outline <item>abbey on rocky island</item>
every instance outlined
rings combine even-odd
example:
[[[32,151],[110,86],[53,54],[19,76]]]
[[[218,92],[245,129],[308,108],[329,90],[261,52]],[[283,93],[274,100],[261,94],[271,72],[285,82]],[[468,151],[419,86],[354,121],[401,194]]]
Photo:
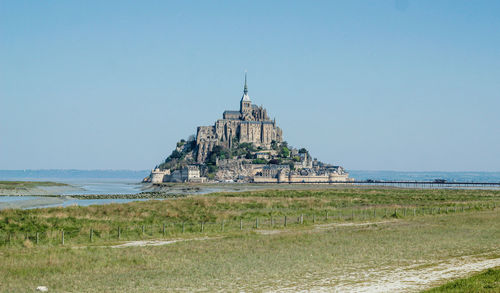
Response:
[[[283,141],[282,134],[282,130],[276,126],[276,121],[269,119],[266,109],[251,103],[251,100],[248,94],[247,79],[245,74],[245,81],[243,95],[240,101],[240,111],[225,110],[223,114],[223,118],[216,121],[215,125],[198,127],[196,136],[197,150],[197,163],[203,163],[212,150],[214,146],[222,146],[226,148],[231,149],[235,143],[252,143],[256,148],[270,149],[273,141],[280,143]]]
[[[267,183],[330,183],[352,181],[342,167],[323,163],[311,157],[305,148],[297,149],[290,146],[283,139],[283,132],[277,125],[275,119],[270,119],[265,108],[253,104],[248,94],[247,78],[245,73],[245,82],[239,111],[225,110],[221,118],[210,126],[198,126],[196,136],[180,140],[171,155],[163,162],[154,168],[151,173],[144,181],[159,184],[166,182],[244,182]]]

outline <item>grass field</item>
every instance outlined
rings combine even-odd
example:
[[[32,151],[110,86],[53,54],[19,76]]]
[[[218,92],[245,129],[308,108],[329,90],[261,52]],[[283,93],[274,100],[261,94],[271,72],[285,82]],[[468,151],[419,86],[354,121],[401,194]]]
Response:
[[[370,189],[331,189],[333,190],[268,191],[233,193],[222,193],[160,201],[137,202],[119,205],[0,211],[0,231],[24,235],[38,231],[57,231],[62,228],[68,231],[66,242],[63,247],[58,240],[59,234],[53,235],[55,240],[43,242],[37,245],[31,240],[18,239],[0,246],[0,287],[3,292],[30,291],[40,285],[48,286],[51,292],[117,292],[221,290],[228,291],[255,291],[278,290],[282,291],[342,289],[346,291],[356,291],[384,278],[389,273],[402,271],[395,278],[405,278],[406,270],[417,272],[450,262],[455,266],[467,261],[500,258],[500,213],[497,207],[500,199],[500,192],[491,191]],[[192,229],[182,233],[179,226],[165,235],[165,239],[187,239],[183,241],[161,246],[114,248],[108,246],[128,240],[163,238],[160,227],[162,223],[182,223],[192,223]],[[101,233],[90,244],[87,229],[95,229],[96,233],[107,229],[115,233],[118,226],[122,228],[156,224],[157,234],[122,232],[123,239]],[[200,221],[217,223],[198,231]],[[246,221],[247,229],[239,230],[239,219]],[[287,214],[290,218],[289,226],[284,227],[283,218]],[[426,285],[427,287],[443,284],[440,279]],[[255,228],[255,219],[261,217],[259,229]],[[305,214],[303,224],[295,216]],[[410,287],[410,291],[419,291],[421,287]],[[223,232],[220,225],[224,219],[226,226]],[[272,215],[276,220],[273,227],[270,221]],[[77,229],[78,233],[72,234],[70,229]]]
[[[496,267],[470,277],[453,281],[441,286],[429,290],[424,292],[430,293],[451,292],[475,292],[479,293],[486,292],[500,292],[500,267]]]

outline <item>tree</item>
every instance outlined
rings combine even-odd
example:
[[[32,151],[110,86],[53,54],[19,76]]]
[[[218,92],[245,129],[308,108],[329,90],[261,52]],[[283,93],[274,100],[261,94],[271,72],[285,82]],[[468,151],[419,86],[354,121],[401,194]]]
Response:
[[[214,173],[218,170],[217,166],[213,165],[208,165],[208,173]]]
[[[217,158],[223,160],[232,158],[230,151],[228,149],[221,146],[215,146],[212,150],[208,156],[207,164],[216,164]]]
[[[268,162],[268,161],[262,158],[259,158],[255,159],[251,162],[254,164],[267,164]]]
[[[302,149],[299,149],[299,153],[307,153],[308,155],[308,151],[304,148],[300,148]]]
[[[271,148],[274,150],[278,150],[278,143],[274,140],[272,140],[271,144]]]
[[[290,151],[286,146],[282,146],[280,150],[280,156],[284,158],[288,158],[290,155]]]
[[[180,152],[176,150],[174,150],[170,156],[169,158],[174,159],[179,159],[183,156],[182,152]],[[168,158],[167,159],[168,161]]]

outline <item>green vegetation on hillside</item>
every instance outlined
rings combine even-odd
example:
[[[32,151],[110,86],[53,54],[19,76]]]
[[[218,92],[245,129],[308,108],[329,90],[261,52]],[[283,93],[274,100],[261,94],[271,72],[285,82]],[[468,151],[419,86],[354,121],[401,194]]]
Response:
[[[173,169],[179,168],[188,164],[193,163],[193,158],[186,159],[187,155],[193,151],[196,146],[196,142],[194,136],[190,136],[187,141],[182,139],[176,144],[176,149],[172,151],[171,155],[166,158],[164,162],[156,166],[161,169],[170,169],[175,168]]]
[[[293,162],[300,162],[300,156],[291,157],[290,147],[286,141],[279,143],[273,140],[270,148],[278,154],[269,160],[256,157],[255,153],[259,151],[264,151],[262,147],[257,147],[250,143],[239,143],[238,139],[234,138],[231,148],[227,148],[223,146],[215,146],[208,155],[205,162],[207,169],[202,169],[202,173],[206,171],[205,176],[213,178],[217,169],[216,164],[217,160],[236,159],[249,159],[254,164],[289,164],[293,170]],[[187,141],[183,139],[178,142],[175,149],[167,159],[156,167],[161,169],[178,169],[189,164],[193,164],[196,145],[195,136],[191,136]],[[306,149],[302,148],[298,153],[307,153]]]

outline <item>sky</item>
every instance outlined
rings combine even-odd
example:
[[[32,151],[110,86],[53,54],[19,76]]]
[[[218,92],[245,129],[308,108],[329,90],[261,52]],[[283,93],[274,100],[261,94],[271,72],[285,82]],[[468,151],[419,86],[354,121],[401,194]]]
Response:
[[[290,145],[306,148],[319,160],[354,170],[449,171],[500,171],[500,1],[421,0],[339,1],[46,1],[0,0],[0,169],[150,169],[165,159],[173,150],[177,141],[196,133],[196,126],[213,124],[225,110],[238,109],[243,88],[244,72],[248,72],[249,94],[253,103],[264,106],[282,129]]]

